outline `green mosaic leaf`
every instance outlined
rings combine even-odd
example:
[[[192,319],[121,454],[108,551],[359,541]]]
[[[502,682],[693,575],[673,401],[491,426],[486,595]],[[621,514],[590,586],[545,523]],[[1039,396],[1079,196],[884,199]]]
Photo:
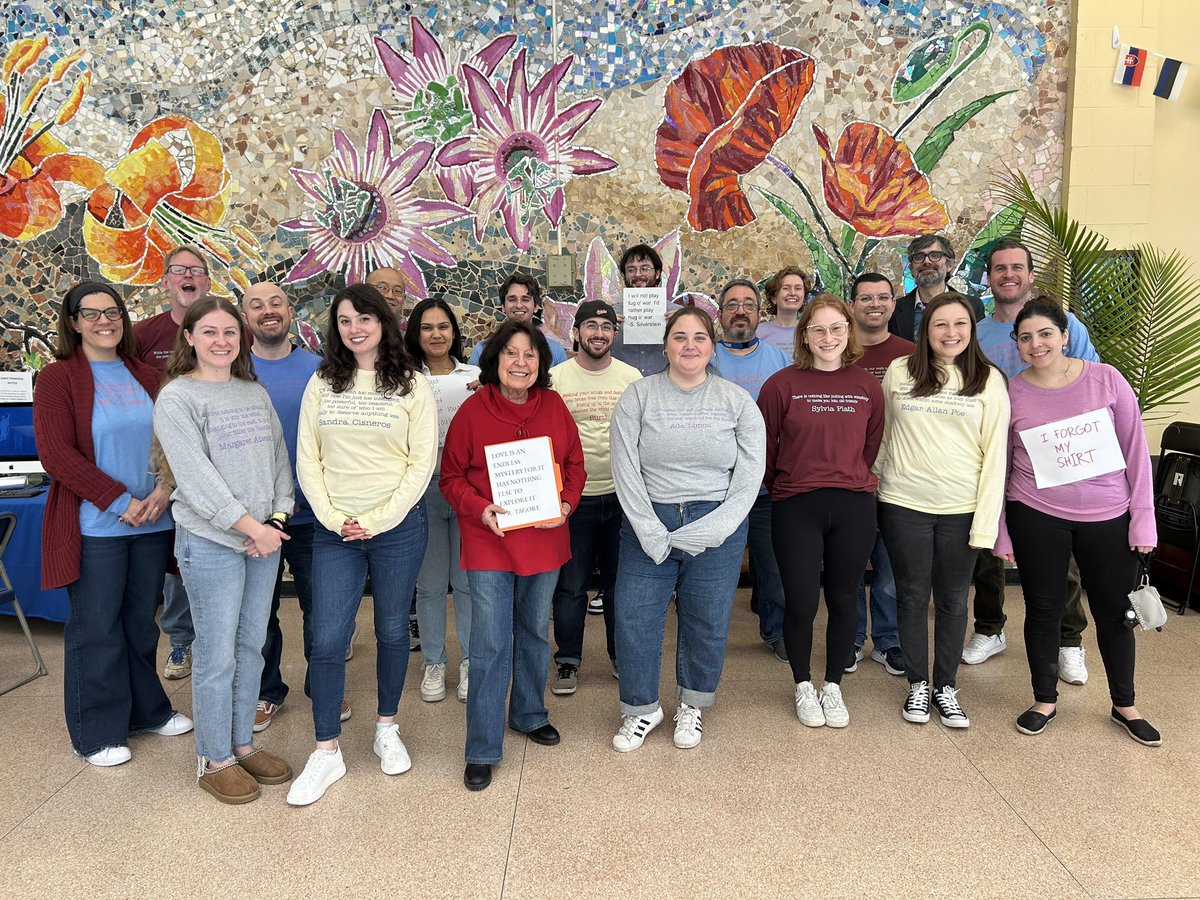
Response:
[[[920,96],[930,89],[951,67],[957,54],[959,40],[943,36],[938,36],[918,46],[908,57],[893,81],[892,95],[895,102],[908,102]]]
[[[944,154],[954,139],[956,132],[981,111],[1003,97],[1016,92],[1009,90],[980,98],[965,106],[934,127],[922,142],[914,154],[914,161],[919,171],[928,174]]]
[[[769,203],[795,228],[813,256],[815,267],[827,291],[841,295],[844,283],[844,275],[841,266],[837,263],[806,221],[786,200],[761,187],[755,186],[755,190]]]

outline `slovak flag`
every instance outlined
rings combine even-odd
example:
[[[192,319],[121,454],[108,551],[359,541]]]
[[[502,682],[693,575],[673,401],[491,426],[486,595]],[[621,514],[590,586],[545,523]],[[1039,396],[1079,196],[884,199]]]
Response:
[[[1113,80],[1115,84],[1133,86],[1140,86],[1148,57],[1148,51],[1123,44],[1120,49]]]

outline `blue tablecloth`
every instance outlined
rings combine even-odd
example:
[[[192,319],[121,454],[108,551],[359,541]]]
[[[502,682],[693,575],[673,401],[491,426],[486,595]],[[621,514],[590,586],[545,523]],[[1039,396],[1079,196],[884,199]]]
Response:
[[[41,531],[47,493],[28,498],[0,496],[0,512],[13,512],[17,518],[17,526],[4,555],[4,565],[12,581],[16,595],[26,615],[63,623],[70,613],[67,592],[63,589],[41,591]],[[0,606],[0,613],[13,614],[11,605]]]

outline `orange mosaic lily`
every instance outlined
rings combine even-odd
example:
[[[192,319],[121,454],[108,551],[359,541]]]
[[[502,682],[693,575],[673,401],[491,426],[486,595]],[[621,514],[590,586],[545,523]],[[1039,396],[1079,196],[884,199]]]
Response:
[[[254,258],[259,254],[250,237],[219,226],[227,211],[232,179],[217,138],[186,117],[171,114],[151,122],[135,135],[127,155],[105,173],[105,181],[89,198],[83,224],[85,247],[100,266],[101,273],[111,281],[139,285],[153,284],[163,276],[164,256],[173,248],[186,243],[199,245],[228,267],[234,260],[233,247]],[[165,138],[183,131],[191,145],[191,174],[186,180],[180,158]]]
[[[878,238],[936,232],[946,227],[949,221],[945,206],[933,196],[928,177],[918,170],[908,147],[879,126],[869,123],[853,122],[843,131],[838,141],[836,153],[832,151],[828,135],[817,125],[812,126],[821,155],[824,196],[830,211],[861,235]]]
[[[61,83],[80,60],[84,50],[60,59],[28,91],[24,91],[23,79],[48,47],[48,39],[44,36],[14,41],[0,67],[0,196],[0,235],[18,241],[29,241],[57,226],[62,217],[63,209],[58,187],[58,182],[72,182],[91,190],[103,182],[103,168],[93,160],[66,152],[67,147],[52,135],[50,130],[69,121],[77,114],[91,74],[85,70],[76,79],[50,121],[44,122],[36,118],[37,110],[55,86]]]

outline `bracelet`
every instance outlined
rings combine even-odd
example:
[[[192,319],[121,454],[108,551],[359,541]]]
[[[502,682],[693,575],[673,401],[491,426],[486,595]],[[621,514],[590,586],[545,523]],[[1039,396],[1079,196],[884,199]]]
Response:
[[[276,529],[281,532],[285,532],[285,525],[283,521],[274,517],[264,520],[263,524]]]

